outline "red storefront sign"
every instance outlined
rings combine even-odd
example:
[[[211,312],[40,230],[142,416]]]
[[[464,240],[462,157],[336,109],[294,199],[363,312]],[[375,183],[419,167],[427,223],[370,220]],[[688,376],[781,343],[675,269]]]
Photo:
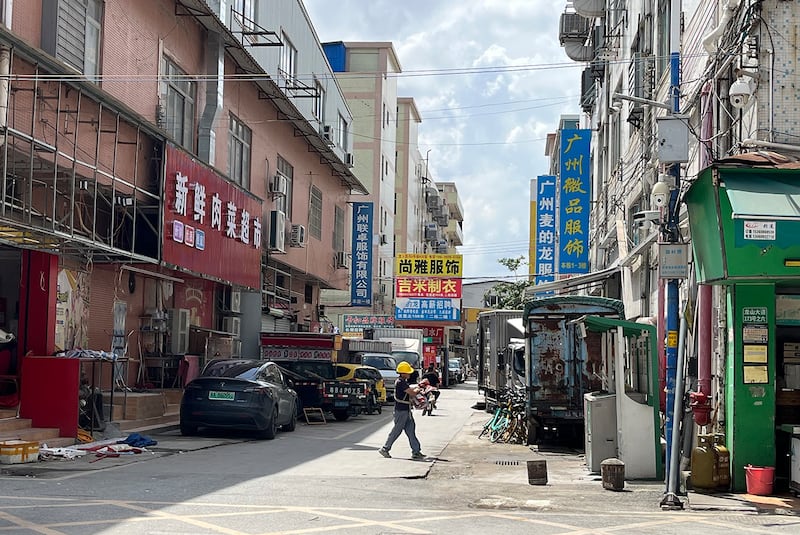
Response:
[[[163,248],[163,260],[167,263],[238,285],[254,288],[260,288],[260,272],[262,236],[262,200],[222,178],[211,169],[169,144],[166,153],[165,208]]]
[[[427,278],[397,277],[395,285],[395,293],[398,298],[409,297],[453,298],[462,298],[462,280],[459,278]]]

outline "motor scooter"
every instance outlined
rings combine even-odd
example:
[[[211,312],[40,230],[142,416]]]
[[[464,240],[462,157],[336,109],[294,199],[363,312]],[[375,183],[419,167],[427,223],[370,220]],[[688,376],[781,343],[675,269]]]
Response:
[[[422,410],[422,414],[431,416],[434,408],[436,408],[436,400],[438,396],[438,388],[431,385],[427,379],[422,379],[419,383],[420,393],[425,399],[425,405]]]

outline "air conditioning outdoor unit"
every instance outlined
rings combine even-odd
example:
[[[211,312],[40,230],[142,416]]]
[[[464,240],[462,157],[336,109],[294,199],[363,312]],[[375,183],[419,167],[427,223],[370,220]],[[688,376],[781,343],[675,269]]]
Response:
[[[222,323],[222,329],[224,332],[231,333],[236,338],[240,338],[240,331],[241,319],[238,317],[231,316],[229,317],[224,317]]]
[[[290,243],[292,247],[306,247],[306,228],[302,225],[297,224],[293,224],[291,227]]]
[[[241,312],[241,292],[237,290],[227,287],[224,291],[223,308],[226,312],[239,313]]]
[[[270,193],[277,195],[286,196],[288,192],[288,179],[283,173],[277,172],[271,180],[269,186]]]
[[[350,258],[349,254],[345,251],[337,251],[335,255],[335,265],[336,269],[350,269]]]
[[[190,313],[189,309],[169,309],[167,312],[167,320],[169,340],[169,353],[173,355],[182,355],[187,352],[189,343],[189,335]]]
[[[269,245],[270,251],[285,253],[286,218],[285,213],[278,210],[273,210],[270,214]]]
[[[346,153],[345,156],[345,164],[349,167],[353,167],[354,165],[354,158],[352,153]]]
[[[424,236],[425,236],[425,240],[430,241],[436,241],[440,238],[439,233],[439,226],[436,224],[426,224]]]

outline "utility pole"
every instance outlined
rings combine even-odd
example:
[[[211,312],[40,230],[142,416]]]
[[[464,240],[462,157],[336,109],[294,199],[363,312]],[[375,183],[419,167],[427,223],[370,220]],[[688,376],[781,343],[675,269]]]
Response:
[[[676,398],[676,380],[684,380],[677,377],[679,330],[679,279],[669,279],[667,284],[666,353],[666,419],[665,423],[666,445],[666,471],[667,483],[665,495],[660,504],[662,508],[673,509],[683,509],[683,503],[679,500],[675,483],[679,468],[678,455],[679,442],[678,437],[679,424],[681,415],[675,410],[676,406],[682,406]],[[677,115],[680,111],[680,0],[672,0],[670,4],[670,91],[673,115]],[[674,180],[674,186],[671,192],[668,207],[668,218],[666,224],[668,243],[678,243],[680,239],[679,217],[680,163],[673,163],[670,169],[670,174]]]

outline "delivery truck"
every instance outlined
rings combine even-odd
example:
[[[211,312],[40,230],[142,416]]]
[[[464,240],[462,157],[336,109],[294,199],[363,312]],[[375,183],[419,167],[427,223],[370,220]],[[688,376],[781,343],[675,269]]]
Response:
[[[524,389],[524,357],[525,353],[524,332],[522,321],[522,310],[492,310],[481,312],[478,316],[478,330],[477,334],[478,350],[477,380],[479,393],[483,393],[487,410],[491,410],[496,406],[500,392],[507,388],[515,386]]]

